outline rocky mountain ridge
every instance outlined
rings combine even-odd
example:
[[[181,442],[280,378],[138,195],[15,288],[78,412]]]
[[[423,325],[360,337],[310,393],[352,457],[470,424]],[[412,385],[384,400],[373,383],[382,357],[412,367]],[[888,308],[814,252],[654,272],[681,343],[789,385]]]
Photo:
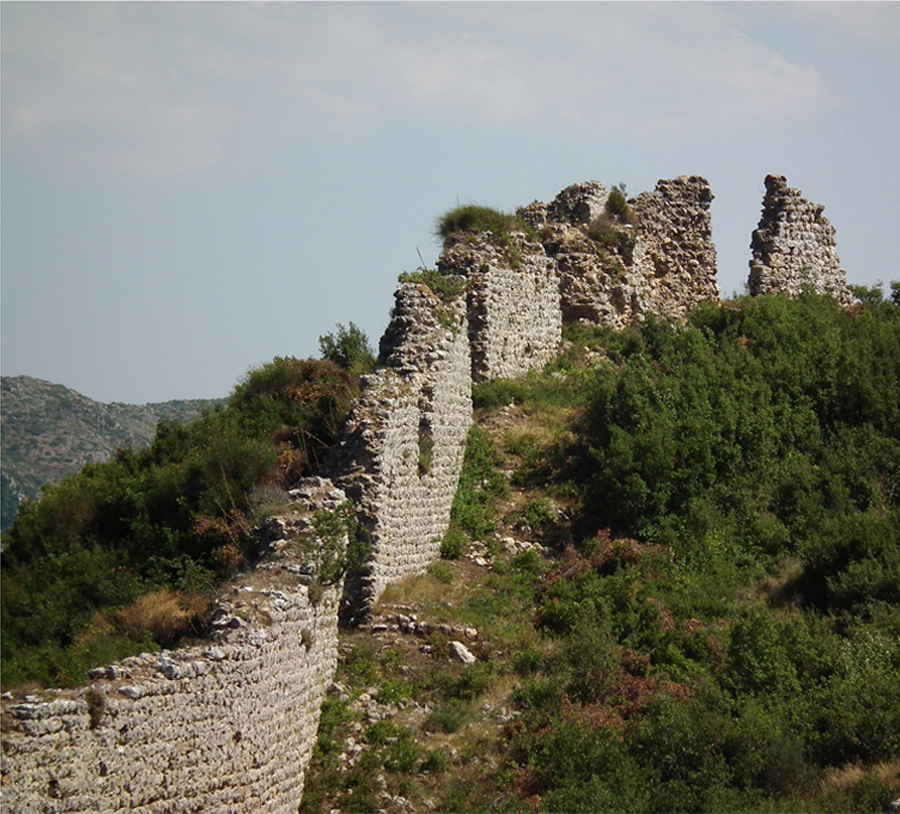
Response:
[[[26,376],[4,377],[0,378],[2,398],[2,434],[0,480],[2,484],[2,531],[10,527],[22,498],[38,496],[42,484],[55,482],[78,472],[85,464],[105,461],[119,448],[130,446],[139,447],[149,443],[155,434],[157,422],[163,418],[186,423],[199,416],[205,407],[211,409],[226,400],[177,400],[139,405],[97,402],[65,386]]]

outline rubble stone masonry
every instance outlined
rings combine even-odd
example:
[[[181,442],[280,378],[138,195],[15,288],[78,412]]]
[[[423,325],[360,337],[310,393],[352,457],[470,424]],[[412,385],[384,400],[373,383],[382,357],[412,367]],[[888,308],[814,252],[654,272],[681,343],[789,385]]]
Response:
[[[671,180],[660,180],[653,192],[646,192],[629,202],[629,215],[619,218],[605,210],[609,192],[599,181],[576,184],[561,191],[550,205],[536,201],[519,212],[539,234],[544,251],[553,261],[559,281],[563,322],[583,321],[621,329],[651,313],[683,320],[694,306],[706,299],[717,299],[716,254],[712,238],[710,204],[714,197],[706,180],[697,176],[684,176]]]
[[[445,302],[423,284],[402,283],[397,291],[391,322],[381,342],[378,372],[367,378],[360,398],[351,413],[328,466],[329,473],[353,501],[373,551],[366,572],[353,582],[348,623],[364,619],[387,585],[406,576],[423,573],[440,556],[440,544],[449,524],[450,510],[457,487],[467,435],[472,420],[471,371],[465,316],[465,298],[462,294]]]
[[[337,663],[337,611],[342,585],[325,586],[317,602],[310,600],[311,567],[292,550],[298,534],[308,533],[310,510],[335,508],[346,498],[326,481],[317,479],[301,484],[291,513],[274,521],[279,531],[264,564],[218,601],[210,640],[199,646],[126,659],[118,664],[92,671],[93,684],[78,690],[42,691],[2,704],[2,810],[10,814],[137,811],[149,814],[295,812],[301,799],[305,770],[315,743],[321,703]]]
[[[2,807],[9,812],[137,811],[158,814],[296,811],[315,738],[321,702],[336,667],[338,615],[351,624],[365,619],[388,584],[425,570],[439,555],[459,479],[472,412],[472,382],[519,376],[551,359],[559,348],[562,322],[580,320],[620,328],[654,313],[682,320],[699,301],[717,298],[715,249],[711,237],[709,184],[698,176],[681,176],[635,198],[624,214],[607,212],[608,189],[595,181],[567,187],[549,204],[536,202],[519,211],[529,228],[502,240],[488,234],[459,236],[444,249],[438,270],[458,284],[459,294],[437,294],[423,283],[402,282],[381,344],[378,370],[367,377],[323,475],[299,484],[291,511],[268,522],[269,554],[221,597],[207,643],[175,651],[137,657],[93,672],[93,684],[74,691],[48,691],[2,701]],[[753,237],[750,292],[797,292],[806,284],[848,303],[850,296],[834,250],[834,228],[782,178],[769,175],[762,219]],[[341,586],[316,584],[316,562],[307,562],[310,538],[318,544],[311,518],[317,509],[334,509],[347,497],[353,504],[372,553],[349,581],[341,608]]]
[[[803,198],[800,190],[789,188],[785,176],[768,175],[765,180],[766,191],[763,202],[763,211],[758,227],[753,233],[751,242],[752,258],[750,262],[749,291],[752,296],[771,293],[778,293],[795,296],[808,288],[819,294],[830,295],[846,306],[856,301],[846,284],[846,273],[841,267],[836,251],[835,229],[823,215],[824,206],[812,203]]]
[[[472,380],[477,383],[499,378],[512,378],[524,375],[532,368],[539,368],[556,355],[561,340],[562,320],[558,279],[553,261],[545,253],[540,243],[529,240],[523,233],[511,234],[509,246],[500,245],[485,234],[453,244],[443,251],[438,263],[439,271],[462,275],[467,281],[468,330]]]

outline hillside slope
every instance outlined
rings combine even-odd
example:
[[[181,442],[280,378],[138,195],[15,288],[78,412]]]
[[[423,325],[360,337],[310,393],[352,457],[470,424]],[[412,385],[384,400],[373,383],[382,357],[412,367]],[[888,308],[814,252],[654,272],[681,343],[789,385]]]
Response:
[[[26,497],[35,497],[43,484],[55,482],[76,473],[87,463],[106,461],[115,449],[127,446],[144,446],[152,440],[159,419],[165,418],[185,423],[200,415],[204,407],[213,407],[225,400],[178,400],[140,405],[96,402],[67,387],[26,376],[14,376],[0,379],[2,395],[2,468],[2,530],[6,531],[14,520],[19,502]]]
[[[645,812],[650,811],[895,811],[900,787],[900,557],[898,398],[898,310],[886,305],[846,312],[825,298],[766,298],[700,309],[685,330],[654,321],[617,335],[570,325],[566,352],[542,373],[475,387],[476,412],[443,559],[425,573],[388,587],[375,609],[373,623],[342,632],[338,672],[322,711],[317,750],[307,778],[301,811]]]

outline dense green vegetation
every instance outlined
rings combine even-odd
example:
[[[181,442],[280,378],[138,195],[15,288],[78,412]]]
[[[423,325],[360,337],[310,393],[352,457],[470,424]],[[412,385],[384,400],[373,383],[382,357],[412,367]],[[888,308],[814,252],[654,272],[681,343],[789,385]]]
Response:
[[[123,449],[108,463],[86,465],[79,474],[45,490],[39,501],[25,501],[7,537],[2,557],[2,678],[4,685],[31,681],[56,686],[84,681],[86,668],[144,649],[170,645],[180,636],[201,629],[205,595],[216,583],[233,575],[255,552],[254,523],[275,507],[286,504],[285,487],[321,467],[353,397],[358,393],[358,373],[371,368],[373,359],[364,336],[352,325],[320,340],[323,352],[336,361],[280,358],[248,373],[235,388],[227,405],[188,425],[160,420],[152,444],[141,450]],[[149,613],[149,603],[167,613]],[[146,625],[138,624],[143,607]]]
[[[514,755],[522,768],[522,790],[548,811],[880,810],[896,792],[900,742],[900,308],[879,298],[847,312],[828,298],[804,296],[795,300],[767,297],[702,307],[684,330],[656,320],[604,340],[608,360],[591,377],[580,427],[583,516],[603,531],[566,552],[542,584],[537,621],[562,657],[546,661],[519,693],[527,712],[517,736]],[[828,785],[827,778],[853,765],[857,783]]]
[[[751,298],[700,308],[684,329],[654,319],[620,334],[569,325],[567,351],[545,373],[481,386],[474,391],[479,426],[472,431],[444,555],[455,559],[473,539],[494,556],[489,570],[474,576],[465,558],[446,560],[427,580],[411,581],[388,596],[426,618],[475,626],[480,630],[477,670],[469,674],[446,665],[446,640],[434,633],[425,638],[439,662],[421,662],[412,644],[400,659],[399,642],[364,656],[367,639],[356,633],[340,669],[351,701],[330,700],[305,810],[404,810],[397,797],[441,810],[504,811],[882,811],[900,795],[900,305],[867,290],[861,306],[846,311],[827,298]],[[375,734],[351,699],[373,689],[378,697],[412,699],[436,711],[423,722],[401,709],[391,719],[392,746],[369,745]],[[550,556],[504,554],[498,538],[510,533],[550,545]],[[362,732],[360,762],[343,770],[337,755],[351,732]],[[465,704],[445,690],[466,675],[471,679]],[[484,709],[515,709],[502,727]],[[391,749],[409,757],[405,769]]]

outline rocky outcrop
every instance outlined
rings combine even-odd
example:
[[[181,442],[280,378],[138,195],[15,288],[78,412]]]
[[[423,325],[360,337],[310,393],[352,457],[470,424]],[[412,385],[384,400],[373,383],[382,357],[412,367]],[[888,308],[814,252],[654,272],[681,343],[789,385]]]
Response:
[[[321,583],[315,553],[323,546],[346,545],[346,540],[319,539],[313,519],[315,510],[335,510],[345,497],[325,480],[313,479],[299,485],[290,512],[270,521],[271,552],[252,575],[236,582],[216,604],[209,641],[199,646],[136,657],[92,672],[93,684],[73,692],[50,690],[3,702],[2,810],[12,812],[216,812],[221,814],[296,811],[302,795],[304,776],[315,742],[322,698],[333,677],[337,659],[337,611],[342,585]]]
[[[763,202],[763,212],[757,228],[753,233],[751,242],[752,256],[748,283],[751,296],[775,293],[795,296],[806,290],[831,296],[846,306],[856,301],[846,284],[846,273],[841,267],[836,251],[835,229],[823,215],[824,206],[812,203],[803,198],[800,190],[789,188],[785,176],[768,175],[765,180],[766,191]]]

